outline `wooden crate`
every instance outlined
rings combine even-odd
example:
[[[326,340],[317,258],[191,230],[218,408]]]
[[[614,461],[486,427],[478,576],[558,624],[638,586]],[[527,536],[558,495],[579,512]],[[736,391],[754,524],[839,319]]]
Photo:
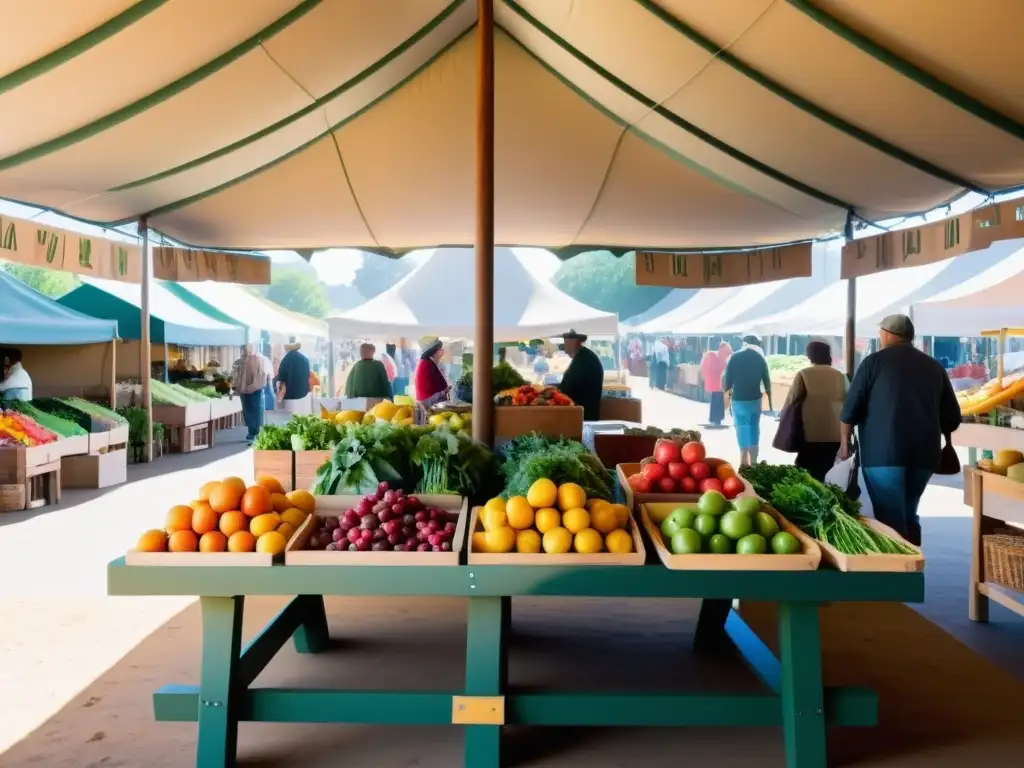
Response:
[[[869,527],[914,549],[917,554],[913,555],[868,554],[858,555],[848,555],[840,552],[829,544],[818,540],[824,561],[841,571],[848,572],[919,572],[924,570],[925,560],[920,548],[909,543],[894,530],[873,518],[865,517],[864,521]]]
[[[225,420],[237,413],[241,413],[241,402],[239,398],[220,398],[215,400],[210,400],[210,419],[217,421]]]
[[[90,435],[80,435],[58,439],[57,443],[61,456],[64,457],[85,454],[89,452],[90,440]]]
[[[591,554],[581,554],[573,552],[563,554],[531,553],[518,553],[514,552],[499,554],[473,552],[471,536],[467,557],[467,564],[473,565],[594,566],[643,566],[646,560],[646,551],[635,518],[632,514],[626,528],[633,538],[634,552],[621,554],[605,552]],[[474,507],[470,519],[470,531],[475,532],[483,531],[480,515],[481,507]]]
[[[332,451],[300,451],[294,453],[294,489],[311,490],[316,481],[317,470],[332,457]]]
[[[142,552],[132,549],[125,553],[125,565],[130,566],[191,567],[202,566],[268,567],[284,561],[288,547],[292,546],[295,539],[294,535],[286,546],[285,554],[273,555],[255,552],[240,553],[228,552],[205,553],[197,552],[160,552],[154,553]]]
[[[653,518],[661,519],[679,506],[697,506],[693,504],[662,503],[646,503],[641,505],[640,512],[642,523],[660,559],[666,568],[677,570],[721,570],[810,571],[818,568],[823,555],[817,542],[787,520],[770,506],[762,504],[762,510],[774,517],[781,529],[795,536],[804,549],[801,553],[789,555],[767,554],[753,555],[704,553],[684,555],[673,554],[667,547],[660,532],[660,527]]]
[[[154,405],[153,410],[153,419],[155,423],[160,423],[168,427],[183,427],[204,424],[211,421],[211,407],[209,403],[191,403],[185,406]]]
[[[600,404],[600,421],[622,421],[636,423],[642,423],[642,401],[637,398],[608,397],[604,396]]]
[[[510,440],[521,435],[534,432],[553,438],[563,437],[581,441],[583,429],[583,410],[581,406],[494,406],[494,438],[496,442]]]
[[[26,507],[26,484],[2,484],[0,487],[0,513],[15,511],[23,511]]]
[[[109,430],[109,447],[114,448],[119,448],[127,445],[129,437],[129,427],[126,425],[120,425]]]
[[[165,427],[169,435],[170,449],[173,452],[188,453],[208,448],[213,445],[213,431],[212,422],[207,421],[201,424],[186,426]]]
[[[640,463],[617,464],[616,469],[616,476],[626,501],[626,505],[636,514],[641,504],[665,502],[677,503],[696,502],[700,497],[699,493],[694,494],[678,493],[667,494],[663,493],[634,493],[627,482],[628,477],[640,471]]]
[[[108,450],[102,453],[79,456],[69,456],[62,459],[61,467],[62,475],[61,481],[64,488],[87,488],[100,489],[123,483],[127,481],[127,449],[121,448],[116,450]]]
[[[596,432],[593,437],[593,450],[606,468],[613,470],[620,464],[638,465],[642,459],[652,456],[657,437],[646,435],[631,435],[615,433]]]
[[[273,451],[253,450],[253,458],[254,478],[265,476],[273,477],[279,481],[286,492],[294,489],[294,455],[293,451],[279,450]]]
[[[0,487],[4,488],[3,500],[0,511],[18,511],[28,509],[34,509],[59,502],[61,497],[61,464],[60,457],[48,452],[38,451],[48,446],[39,446],[31,448],[0,448]],[[43,463],[39,463],[39,458],[53,456],[52,460]]]
[[[314,528],[323,517],[339,515],[359,502],[362,496],[316,496],[316,514],[309,517],[293,536],[285,555],[285,565],[324,566],[420,565],[441,566],[458,566],[460,554],[464,545],[468,520],[468,500],[459,496],[447,495],[417,495],[425,505],[441,507],[457,516],[451,552],[399,552],[391,551],[375,552],[371,551],[363,552],[312,550],[303,549]]]
[[[88,446],[88,453],[92,454],[96,454],[108,448],[110,444],[110,431],[101,431],[99,432],[92,432],[87,436]]]

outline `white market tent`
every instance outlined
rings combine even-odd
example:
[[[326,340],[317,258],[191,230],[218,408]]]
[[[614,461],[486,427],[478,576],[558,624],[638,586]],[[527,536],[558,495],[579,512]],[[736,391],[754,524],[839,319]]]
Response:
[[[1013,250],[1009,255],[985,268],[976,269],[973,274],[952,287],[911,304],[908,311],[919,335],[964,337],[978,336],[984,331],[1021,327],[1024,323],[1024,241],[1016,240],[996,244],[988,250],[992,250],[999,246],[1012,246]],[[973,260],[983,253],[965,256],[961,261]]]
[[[205,281],[191,283],[163,284],[180,296],[182,291],[189,293],[250,329],[250,340],[259,338],[259,331],[266,331],[275,342],[292,335],[305,339],[327,338],[326,324],[319,322],[314,318],[291,313],[270,301],[254,295],[241,286],[230,284]]]
[[[622,322],[624,330],[639,326],[664,315],[680,307],[698,293],[700,289],[673,289],[662,298],[645,311],[633,316]]]
[[[672,333],[673,329],[692,321],[722,305],[740,292],[742,288],[713,288],[711,289],[701,289],[682,305],[640,325],[627,327],[623,329],[631,333],[657,334],[666,333]]]
[[[352,310],[329,315],[327,320],[333,338],[371,338],[420,337],[426,334],[455,338],[472,338],[475,325],[475,297],[471,289],[475,279],[475,255],[471,248],[439,248],[415,270],[386,291]],[[571,329],[593,335],[615,335],[619,332],[617,316],[587,306],[534,277],[510,248],[496,248],[494,257],[494,341],[525,341],[533,338],[558,336]]]

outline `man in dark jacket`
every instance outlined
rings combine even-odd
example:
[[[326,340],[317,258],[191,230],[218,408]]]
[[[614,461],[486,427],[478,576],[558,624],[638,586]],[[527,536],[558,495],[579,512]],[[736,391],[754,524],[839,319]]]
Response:
[[[848,459],[850,439],[855,426],[858,430],[860,459],[866,487],[877,519],[894,529],[912,543],[920,545],[921,537],[918,503],[932,475],[939,466],[943,436],[951,434],[960,425],[960,410],[950,381],[941,364],[912,345],[915,331],[912,321],[905,314],[885,317],[880,326],[881,351],[867,356],[857,369],[842,410],[840,458]]]
[[[597,355],[583,344],[588,336],[571,330],[563,335],[564,350],[572,360],[565,372],[559,385],[559,390],[572,399],[576,405],[584,408],[584,421],[596,421],[600,419],[600,405],[603,394],[604,378],[604,368]]]
[[[287,351],[281,361],[275,381],[277,385],[277,401],[284,411],[291,414],[305,415],[312,412],[309,381],[310,365],[308,358],[299,351],[301,345],[292,336],[285,347]]]

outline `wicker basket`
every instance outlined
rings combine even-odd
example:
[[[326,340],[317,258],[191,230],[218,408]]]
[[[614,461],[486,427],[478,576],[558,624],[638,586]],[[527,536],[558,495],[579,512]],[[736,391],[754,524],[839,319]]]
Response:
[[[998,535],[983,535],[985,582],[993,582],[1012,589],[1024,592],[1024,536],[1016,535],[996,534]]]

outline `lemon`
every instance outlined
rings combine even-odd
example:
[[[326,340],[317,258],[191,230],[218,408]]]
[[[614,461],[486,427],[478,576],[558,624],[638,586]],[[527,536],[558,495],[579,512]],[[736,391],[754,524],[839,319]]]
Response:
[[[487,533],[480,531],[482,532],[474,532],[472,536],[472,551],[480,553],[488,553],[489,551],[487,547]]]
[[[610,504],[596,505],[590,516],[592,527],[603,534],[608,534],[619,527],[618,516],[614,508]]]
[[[542,478],[534,482],[530,487],[527,494],[527,500],[532,507],[536,509],[554,506],[557,500],[558,489],[554,482],[546,478]]]
[[[511,551],[515,547],[517,540],[516,532],[513,528],[506,526],[491,529],[485,532],[487,551],[491,553],[506,553]]]
[[[535,525],[538,531],[543,534],[561,525],[561,516],[558,510],[549,507],[540,509],[535,514]]]
[[[517,532],[516,541],[516,551],[520,553],[539,553],[541,550],[541,537],[537,530],[530,529],[526,530],[521,530]]]
[[[277,529],[277,533],[280,533],[286,540],[290,540],[295,531],[294,527],[291,523],[284,522],[279,525]]]
[[[289,524],[296,529],[302,525],[308,515],[300,509],[292,507],[293,508],[286,509],[280,516],[281,522]]]
[[[511,497],[508,501],[506,508],[506,514],[509,526],[521,530],[529,528],[533,525],[534,519],[534,510],[524,497]]]
[[[562,520],[562,525],[572,533],[575,534],[586,528],[590,527],[590,515],[585,509],[578,507],[568,509],[564,514]]]
[[[622,529],[617,529],[608,534],[605,540],[605,547],[608,552],[618,554],[631,553],[633,550],[633,543],[632,536],[626,531]]]
[[[505,510],[494,507],[486,507],[482,510],[481,517],[481,522],[486,532],[507,526],[507,516]]]
[[[567,529],[560,527],[555,527],[544,533],[542,541],[544,551],[549,554],[563,554],[568,553],[573,543],[573,536]]]
[[[250,522],[249,530],[251,534],[258,539],[266,533],[275,531],[281,523],[280,517],[275,513],[267,513],[254,517]]]
[[[286,538],[276,531],[269,531],[258,537],[256,544],[256,551],[260,553],[275,555],[282,553],[285,549],[287,542]]]
[[[581,554],[592,554],[600,552],[603,548],[603,538],[600,533],[592,528],[585,528],[576,533],[574,540],[574,547],[575,551]]]
[[[557,492],[557,497],[558,507],[564,512],[570,509],[577,508],[582,508],[586,503],[586,495],[581,486],[574,483],[565,483],[558,487]]]
[[[630,509],[626,505],[620,504],[614,504],[611,508],[615,511],[618,523],[618,527],[625,528],[630,518]]]
[[[504,512],[506,508],[506,503],[504,499],[500,497],[495,497],[487,501],[485,505],[484,504],[485,509],[499,509]]]

